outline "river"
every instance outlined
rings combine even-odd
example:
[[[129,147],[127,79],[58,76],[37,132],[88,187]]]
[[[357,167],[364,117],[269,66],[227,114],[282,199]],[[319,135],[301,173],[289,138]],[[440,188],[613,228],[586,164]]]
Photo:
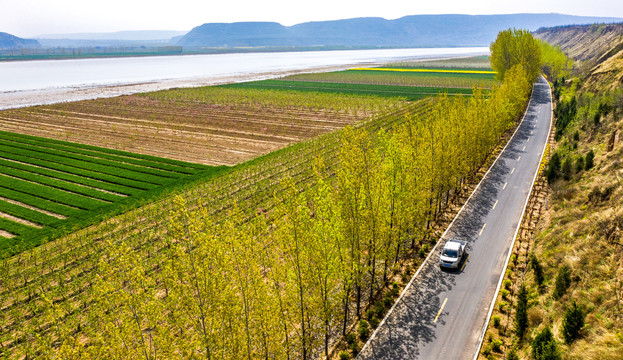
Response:
[[[196,86],[272,77],[294,72],[315,70],[322,71],[344,68],[349,66],[410,59],[449,57],[483,54],[488,54],[489,49],[485,47],[463,48],[434,48],[288,52],[272,53],[217,54],[139,57],[0,62],[0,109],[111,96],[183,86]]]

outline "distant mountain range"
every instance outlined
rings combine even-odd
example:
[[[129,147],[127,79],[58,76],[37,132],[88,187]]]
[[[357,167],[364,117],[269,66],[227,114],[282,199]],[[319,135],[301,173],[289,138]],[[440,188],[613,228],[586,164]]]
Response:
[[[5,33],[0,33],[0,49],[43,48],[73,48],[135,46],[153,46],[176,45],[192,51],[202,51],[201,48],[220,48],[261,47],[272,48],[289,47],[296,48],[325,47],[329,48],[394,47],[432,47],[487,46],[493,41],[500,30],[514,27],[534,31],[539,28],[575,24],[609,23],[623,22],[623,18],[575,16],[553,13],[548,14],[468,15],[413,15],[391,20],[375,17],[358,18],[330,21],[307,22],[291,26],[286,26],[273,22],[208,23],[194,28],[190,32],[161,30],[143,31],[124,31],[109,33],[52,34],[38,36],[36,40],[24,39]]]
[[[37,40],[29,39],[24,39],[4,32],[0,32],[0,49],[10,49],[33,48],[37,48],[42,47]]]
[[[188,31],[160,30],[139,30],[135,31],[123,31],[104,33],[78,33],[56,34],[45,34],[34,37],[37,39],[53,39],[58,40],[62,39],[69,40],[108,40],[131,41],[143,41],[168,40],[177,36],[185,35]]]
[[[513,27],[527,29],[533,31],[539,28],[559,25],[622,22],[623,18],[615,18],[576,16],[552,13],[548,14],[471,15],[420,15],[408,16],[393,20],[371,17],[330,21],[308,22],[290,26],[284,26],[278,23],[268,22],[206,23],[193,29],[175,43],[187,47],[271,47],[284,46],[305,47],[314,46],[430,47],[475,46],[488,46],[500,30]]]

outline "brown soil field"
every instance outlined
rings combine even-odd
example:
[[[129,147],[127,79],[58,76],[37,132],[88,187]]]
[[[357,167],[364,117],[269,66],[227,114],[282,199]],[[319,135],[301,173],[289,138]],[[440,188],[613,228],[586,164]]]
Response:
[[[150,98],[142,95],[127,95],[122,97],[63,103],[0,111],[0,129],[7,131],[80,143],[210,165],[234,165],[289,145],[360,121],[370,116],[372,112],[330,110],[318,108],[283,106],[276,103],[252,104],[214,104],[209,101],[195,102],[180,100],[167,100]]]

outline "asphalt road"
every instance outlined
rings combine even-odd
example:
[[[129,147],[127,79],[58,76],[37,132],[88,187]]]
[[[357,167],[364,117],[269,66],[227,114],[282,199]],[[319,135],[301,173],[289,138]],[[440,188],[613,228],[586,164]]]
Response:
[[[437,247],[420,270],[360,353],[357,359],[472,359],[476,353],[478,344],[493,298],[537,171],[544,147],[547,141],[551,117],[551,98],[549,86],[542,76],[534,86],[530,102],[523,120],[506,147],[467,202],[447,231]],[[448,238],[455,238],[467,241],[468,258],[457,272],[446,272],[438,266],[440,249]]]

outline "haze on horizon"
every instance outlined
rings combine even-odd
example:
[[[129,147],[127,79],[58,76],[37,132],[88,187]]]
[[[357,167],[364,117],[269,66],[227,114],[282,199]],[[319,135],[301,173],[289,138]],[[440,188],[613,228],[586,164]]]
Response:
[[[623,17],[623,2],[608,0],[555,0],[545,2],[541,0],[527,0],[509,3],[503,1],[475,0],[470,1],[450,0],[431,2],[418,2],[410,0],[399,0],[388,3],[369,0],[353,1],[318,0],[311,2],[295,2],[284,0],[266,0],[262,1],[242,0],[219,3],[194,0],[165,1],[161,0],[95,0],[91,1],[71,0],[21,0],[4,2],[0,17],[1,31],[24,37],[33,37],[45,34],[109,32],[132,30],[189,30],[196,26],[210,22],[264,21],[278,22],[286,26],[308,21],[334,20],[358,17],[379,17],[394,19],[409,15],[430,14],[468,14],[473,15],[523,13],[561,13],[571,15]]]

